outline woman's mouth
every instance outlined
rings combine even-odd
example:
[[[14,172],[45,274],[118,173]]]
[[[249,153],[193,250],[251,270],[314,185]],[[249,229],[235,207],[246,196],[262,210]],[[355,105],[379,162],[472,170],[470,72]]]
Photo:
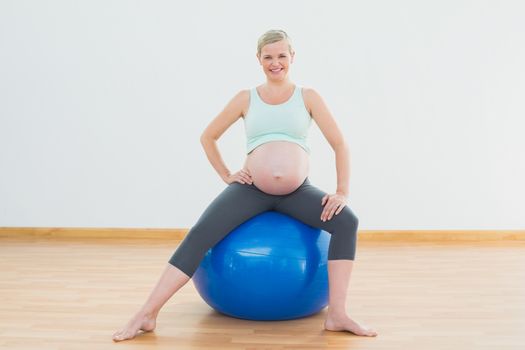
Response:
[[[284,69],[282,68],[278,68],[276,69],[270,69],[271,72],[275,74],[279,73]]]

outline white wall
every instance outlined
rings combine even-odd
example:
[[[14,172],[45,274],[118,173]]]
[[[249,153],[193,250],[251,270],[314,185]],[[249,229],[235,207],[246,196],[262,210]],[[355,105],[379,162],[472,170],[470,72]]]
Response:
[[[79,227],[191,227],[203,209],[225,186],[209,164],[198,140],[202,130],[236,92],[265,81],[255,56],[257,38],[269,28],[283,28],[291,35],[297,53],[290,77],[298,84],[315,87],[324,97],[347,138],[352,152],[351,206],[360,218],[360,229],[524,229],[525,168],[524,151],[525,44],[524,5],[521,1],[282,1],[278,2],[224,1],[35,1],[1,0],[0,5],[0,226]],[[311,182],[328,192],[336,190],[334,155],[314,123],[309,139],[312,150]],[[241,120],[220,139],[220,149],[232,172],[239,169],[244,159],[245,139]]]

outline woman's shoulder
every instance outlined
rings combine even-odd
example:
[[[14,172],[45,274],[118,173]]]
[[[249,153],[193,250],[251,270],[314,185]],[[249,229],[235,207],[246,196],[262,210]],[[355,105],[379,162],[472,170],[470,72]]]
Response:
[[[301,86],[303,95],[305,97],[312,97],[319,96],[319,94],[317,91],[317,90],[310,86]]]
[[[243,104],[247,102],[249,102],[250,96],[250,89],[244,89],[240,90],[231,98],[231,102],[238,104]]]
[[[242,89],[237,92],[233,97],[230,102],[231,105],[235,106],[235,109],[239,110],[242,117],[243,116],[245,115],[248,109],[250,101],[250,89]]]
[[[251,89],[249,88],[245,88],[247,89],[243,89],[239,90],[235,96],[235,98],[244,99],[249,99],[250,95],[250,93]]]
[[[309,86],[302,86],[302,94],[305,106],[306,106],[309,112],[311,112],[313,106],[314,107],[322,98],[320,94],[319,94],[317,90]]]

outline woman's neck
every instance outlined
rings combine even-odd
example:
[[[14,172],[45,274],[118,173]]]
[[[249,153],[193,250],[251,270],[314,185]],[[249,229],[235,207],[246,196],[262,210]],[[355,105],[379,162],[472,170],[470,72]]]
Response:
[[[294,83],[287,79],[288,80],[279,81],[277,82],[273,81],[269,81],[267,80],[263,87],[270,91],[281,91],[286,90],[294,86]]]

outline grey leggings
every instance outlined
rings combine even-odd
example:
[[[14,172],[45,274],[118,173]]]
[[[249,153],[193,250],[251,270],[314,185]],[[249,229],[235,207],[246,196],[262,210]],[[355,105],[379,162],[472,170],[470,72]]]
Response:
[[[284,195],[271,195],[261,191],[254,185],[242,184],[235,182],[228,185],[219,196],[214,199],[188,233],[169,261],[170,264],[178,268],[191,278],[198,267],[206,252],[235,228],[255,215],[271,210],[286,214],[306,224],[326,231],[331,234],[328,256],[328,260],[337,260],[341,259],[354,260],[355,256],[358,219],[347,206],[337,215],[324,222],[320,219],[323,208],[321,201],[326,193],[311,185],[307,177],[303,184],[292,193]]]

